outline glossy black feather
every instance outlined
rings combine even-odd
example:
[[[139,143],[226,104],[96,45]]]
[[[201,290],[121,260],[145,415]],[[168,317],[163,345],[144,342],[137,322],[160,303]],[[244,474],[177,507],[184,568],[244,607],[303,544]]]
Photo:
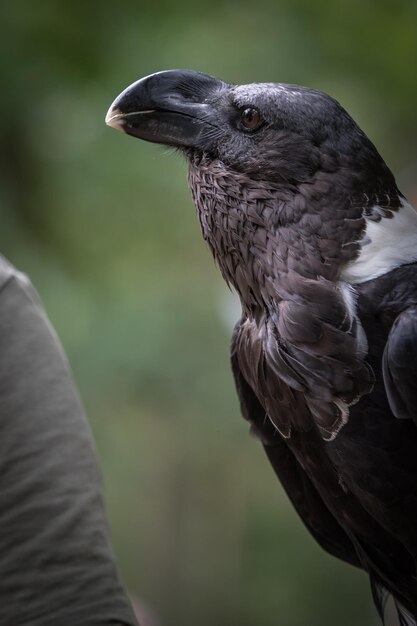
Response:
[[[383,357],[383,370],[385,386],[390,406],[393,413],[397,418],[412,418],[417,422],[417,307],[410,307],[400,314],[394,323],[388,338]]]

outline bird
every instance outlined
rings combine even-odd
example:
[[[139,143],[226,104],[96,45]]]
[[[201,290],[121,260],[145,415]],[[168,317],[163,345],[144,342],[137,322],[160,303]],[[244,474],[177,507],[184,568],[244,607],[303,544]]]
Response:
[[[368,572],[373,600],[383,623],[389,596],[394,600],[401,626],[417,626],[417,213],[399,190],[394,176],[371,141],[337,100],[319,90],[291,84],[273,83],[232,84],[193,70],[164,70],[139,79],[116,97],[106,116],[106,124],[136,138],[176,148],[189,161],[188,181],[203,235],[227,284],[239,294],[242,314],[234,329],[231,346],[231,364],[242,414],[261,443],[287,495],[313,537],[329,553]]]

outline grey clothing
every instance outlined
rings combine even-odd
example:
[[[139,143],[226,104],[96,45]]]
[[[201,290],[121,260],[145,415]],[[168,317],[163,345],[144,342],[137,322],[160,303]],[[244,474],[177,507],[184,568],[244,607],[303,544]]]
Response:
[[[0,626],[103,626],[121,624],[132,626],[137,624],[118,577],[109,540],[101,493],[101,483],[90,432],[64,353],[37,297],[27,278],[0,257]]]

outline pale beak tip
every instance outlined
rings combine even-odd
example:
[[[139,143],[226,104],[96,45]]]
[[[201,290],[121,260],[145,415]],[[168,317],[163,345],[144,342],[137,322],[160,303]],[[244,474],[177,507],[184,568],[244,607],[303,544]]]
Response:
[[[123,115],[120,110],[112,106],[109,109],[106,115],[105,120],[105,124],[118,130],[122,130],[122,123]]]

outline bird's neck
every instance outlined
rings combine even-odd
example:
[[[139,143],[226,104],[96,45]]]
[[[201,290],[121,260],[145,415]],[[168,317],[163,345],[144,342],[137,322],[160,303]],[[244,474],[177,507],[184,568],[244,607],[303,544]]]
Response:
[[[306,284],[319,280],[323,286],[327,281],[333,285],[339,280],[342,269],[359,255],[359,243],[366,224],[360,206],[353,205],[343,194],[335,195],[325,179],[318,179],[317,184],[303,185],[296,189],[287,189],[262,181],[255,181],[243,174],[231,172],[220,161],[206,164],[190,165],[189,184],[198,213],[202,232],[226,281],[234,287],[240,296],[244,310],[251,311],[255,309],[274,309],[279,301],[301,297]]]
[[[237,346],[237,353],[244,377],[253,388],[257,390],[259,370],[267,376],[260,392],[268,406],[268,414],[283,436],[290,436],[291,428],[299,426],[273,413],[275,383],[279,378],[295,390],[303,389],[312,415],[325,439],[333,439],[348,418],[349,406],[372,389],[372,376],[364,360],[367,349],[366,338],[356,314],[356,295],[348,284],[340,280],[341,269],[358,256],[359,244],[365,225],[361,207],[355,207],[341,196],[328,205],[330,189],[322,182],[320,192],[311,188],[288,191],[231,173],[221,163],[190,168],[189,182],[200,220],[202,230],[225,279],[235,287],[242,301],[243,314]],[[310,371],[320,372],[315,381],[308,375]],[[276,381],[268,388],[268,381]]]

